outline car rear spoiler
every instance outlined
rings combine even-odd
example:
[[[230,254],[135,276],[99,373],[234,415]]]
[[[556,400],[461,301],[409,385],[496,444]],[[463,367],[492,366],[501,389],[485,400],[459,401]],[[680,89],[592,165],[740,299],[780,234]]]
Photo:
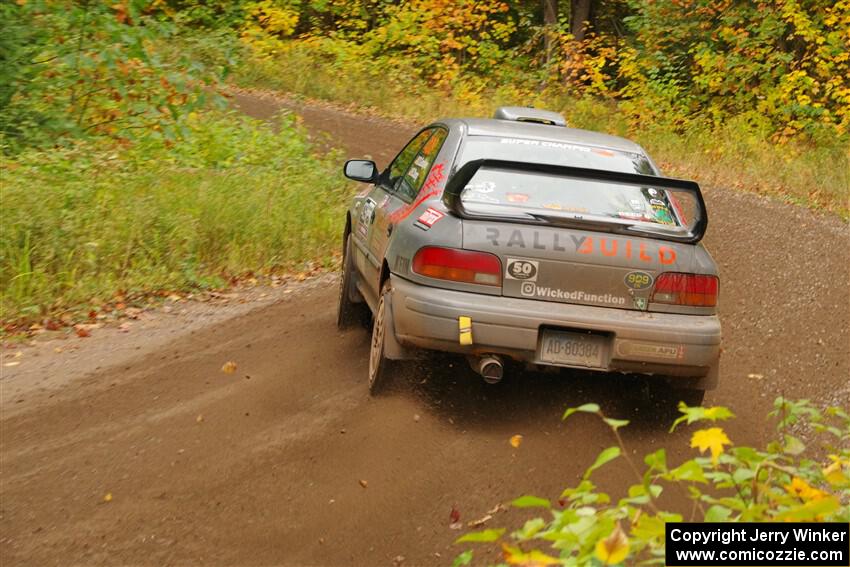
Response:
[[[443,202],[454,215],[464,219],[487,220],[495,220],[528,224],[546,224],[548,221],[508,216],[480,214],[467,211],[464,207],[460,197],[463,190],[481,167],[542,173],[585,180],[682,191],[692,194],[696,200],[699,208],[699,215],[693,227],[687,232],[673,232],[663,229],[663,225],[659,225],[658,230],[647,230],[643,223],[639,229],[627,223],[619,224],[612,223],[606,229],[612,232],[620,232],[639,236],[644,234],[667,240],[689,243],[697,243],[703,238],[708,224],[706,207],[698,184],[694,181],[647,175],[583,168],[567,166],[489,159],[481,159],[468,162],[452,174],[447,183],[443,195]],[[560,223],[581,228],[590,225],[599,228],[606,223],[600,222],[599,217],[583,219],[580,214],[559,220]]]

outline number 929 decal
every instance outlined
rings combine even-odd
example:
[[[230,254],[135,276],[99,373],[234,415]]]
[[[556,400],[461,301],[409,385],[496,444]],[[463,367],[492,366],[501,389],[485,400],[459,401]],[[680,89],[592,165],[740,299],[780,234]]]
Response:
[[[649,288],[653,282],[653,276],[648,273],[640,271],[633,271],[626,274],[624,281],[625,285],[631,289],[636,290],[641,290]]]

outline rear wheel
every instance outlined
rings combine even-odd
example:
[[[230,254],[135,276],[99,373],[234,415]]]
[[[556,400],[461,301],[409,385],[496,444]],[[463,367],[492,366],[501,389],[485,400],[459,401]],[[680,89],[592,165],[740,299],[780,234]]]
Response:
[[[357,323],[368,321],[369,314],[365,302],[357,303],[352,301],[352,297],[357,297],[360,292],[356,289],[355,280],[353,256],[351,249],[351,241],[350,236],[346,236],[340,281],[338,301],[338,312],[337,325],[339,329],[345,329]]]
[[[370,345],[369,370],[369,390],[371,395],[377,395],[386,385],[395,363],[385,356],[386,333],[392,328],[392,322],[388,315],[389,311],[386,306],[390,298],[390,284],[388,280],[382,287],[380,299],[373,318],[372,337]]]

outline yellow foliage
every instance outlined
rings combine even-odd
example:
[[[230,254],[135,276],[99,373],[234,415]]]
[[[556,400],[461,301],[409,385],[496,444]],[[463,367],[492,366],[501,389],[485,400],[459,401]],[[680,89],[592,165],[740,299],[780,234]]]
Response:
[[[614,565],[623,562],[628,555],[630,547],[629,540],[618,523],[615,528],[608,537],[598,541],[595,547],[595,557],[605,565]]]
[[[715,428],[704,429],[696,431],[691,438],[690,446],[693,448],[698,448],[702,454],[708,449],[711,453],[712,463],[716,465],[720,456],[724,451],[724,445],[731,445],[729,438],[721,428],[713,427]]]

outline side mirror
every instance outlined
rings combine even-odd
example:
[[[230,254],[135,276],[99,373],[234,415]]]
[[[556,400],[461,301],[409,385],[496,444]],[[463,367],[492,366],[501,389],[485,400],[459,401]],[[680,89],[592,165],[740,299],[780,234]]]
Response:
[[[344,170],[344,175],[348,178],[356,181],[365,182],[373,182],[377,180],[378,174],[378,170],[375,162],[368,160],[349,160],[345,163]]]

